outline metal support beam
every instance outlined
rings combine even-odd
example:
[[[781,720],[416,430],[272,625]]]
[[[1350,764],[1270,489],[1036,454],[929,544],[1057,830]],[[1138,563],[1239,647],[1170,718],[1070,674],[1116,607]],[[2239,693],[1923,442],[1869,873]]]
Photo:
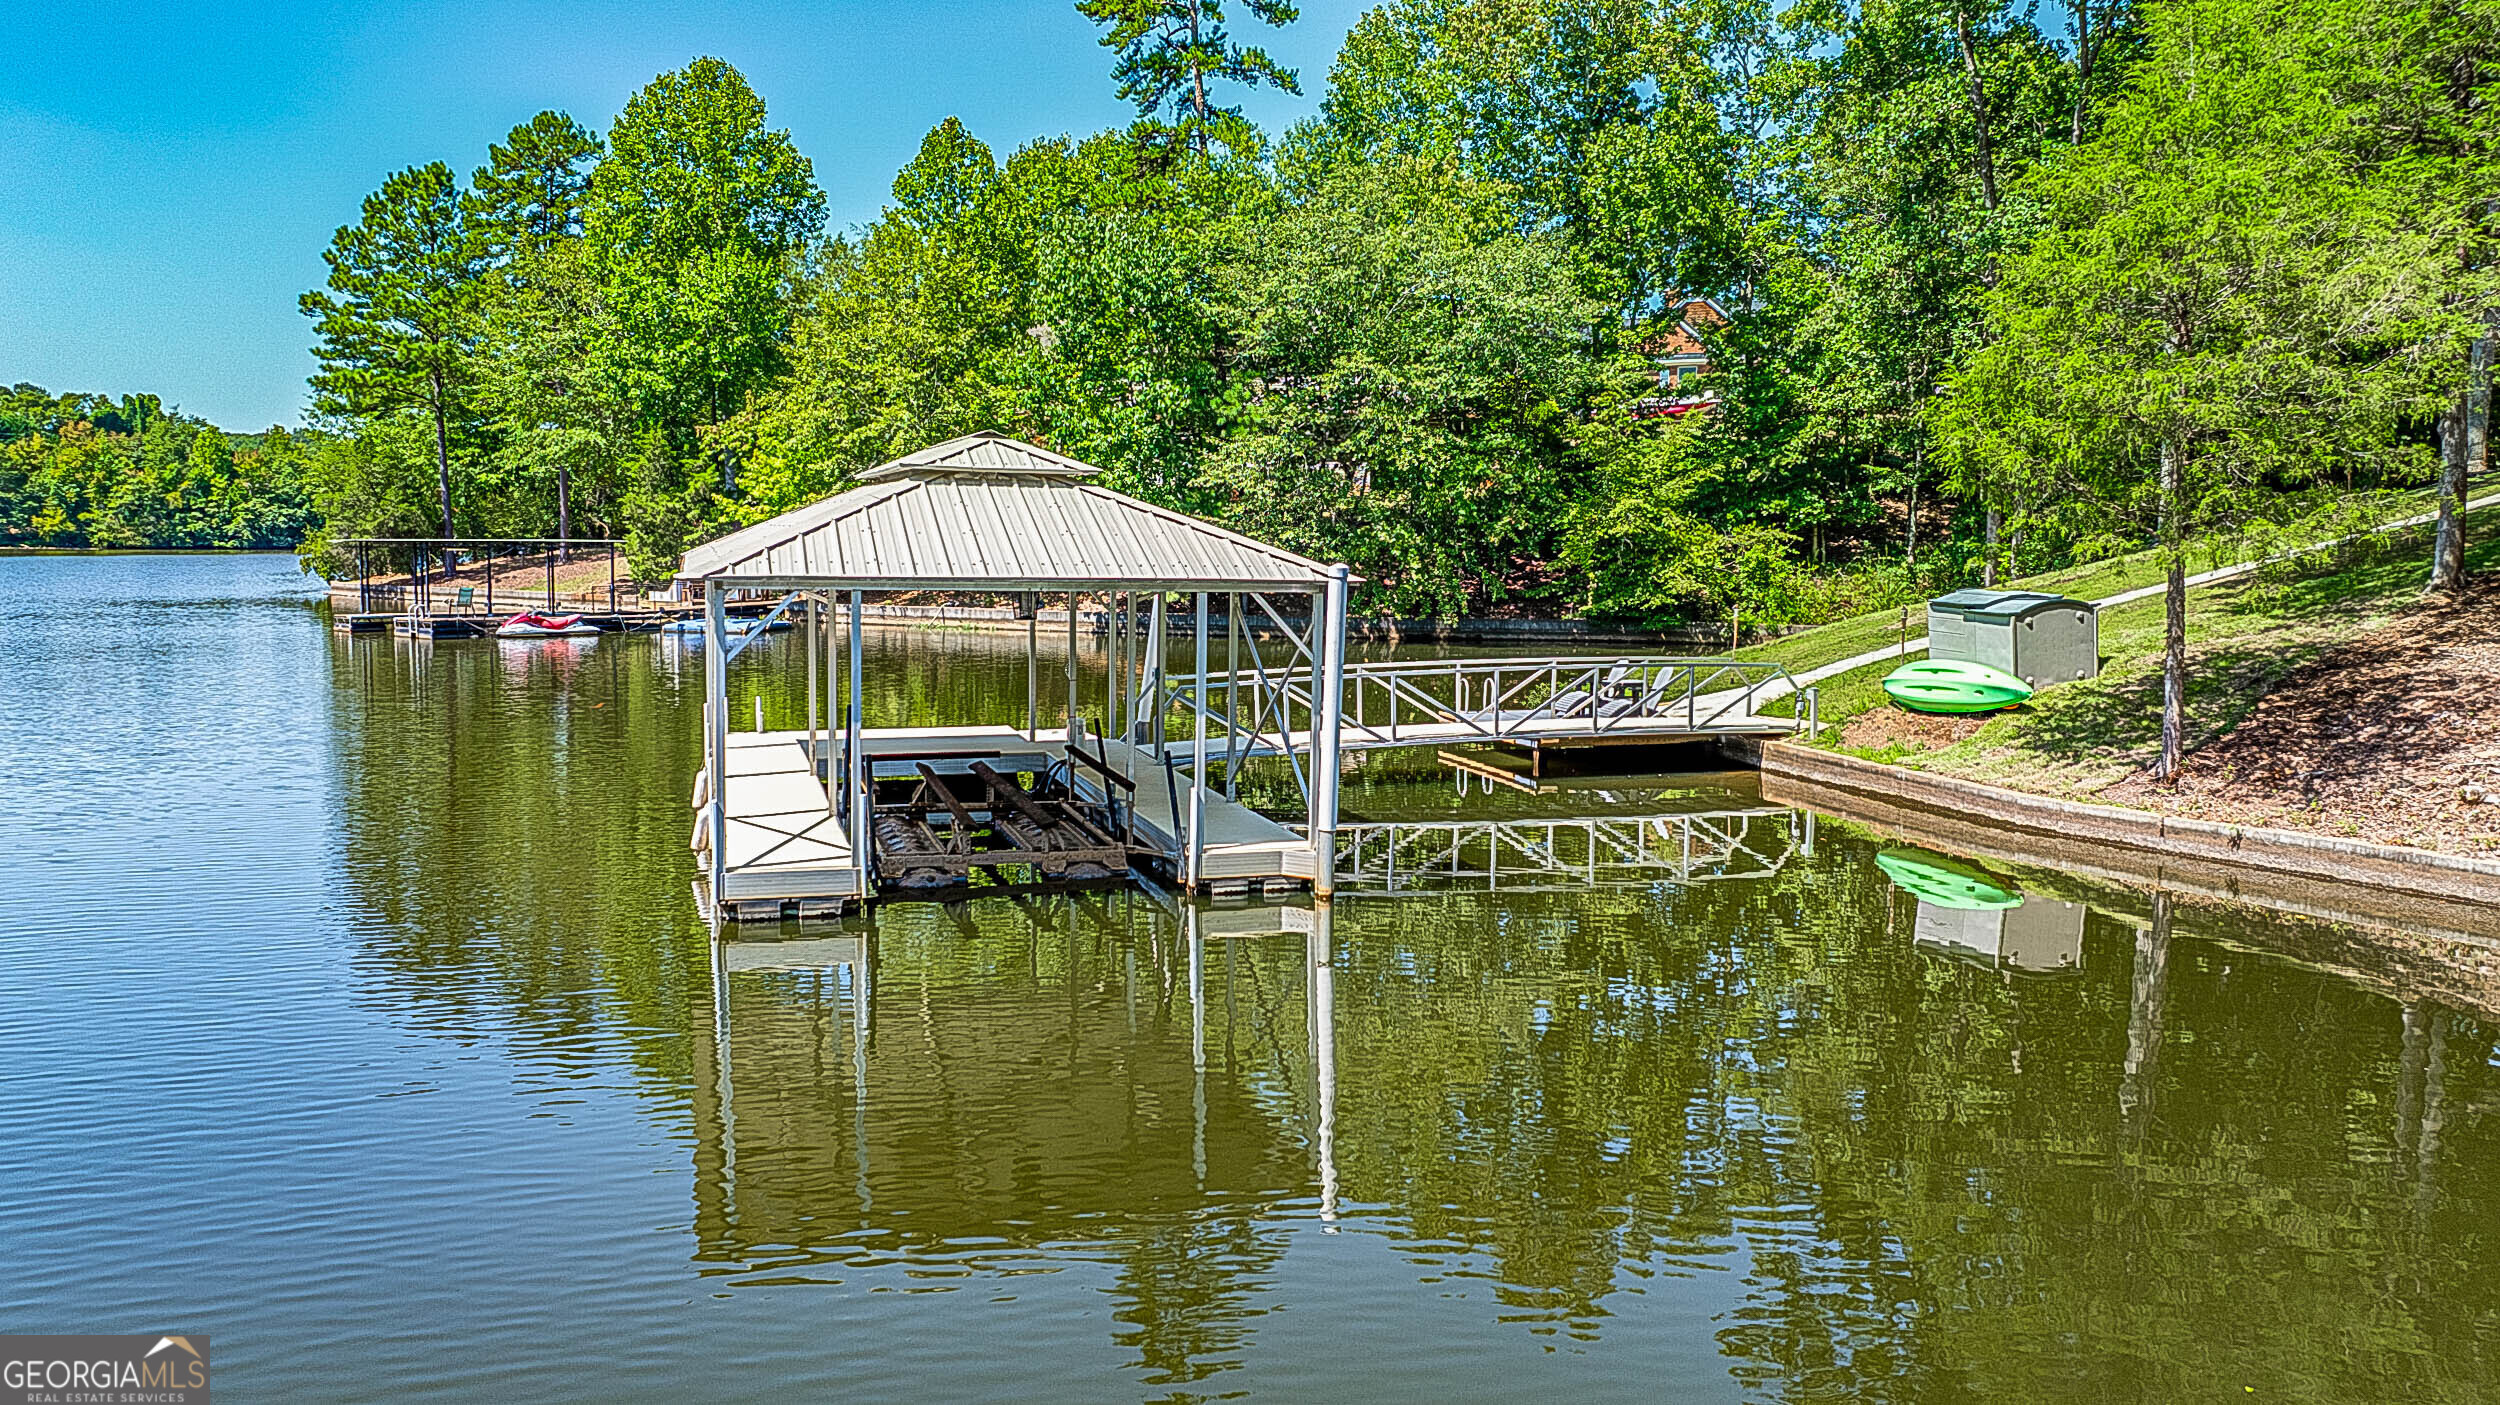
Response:
[[[1165,693],[1165,639],[1166,601],[1162,592],[1156,590],[1150,599],[1145,658],[1140,674],[1145,706],[1138,714],[1136,743],[1155,747],[1160,757],[1165,739],[1166,698]]]
[[[715,587],[705,589],[706,632],[706,775],[709,781],[709,867],[712,916],[716,928],[723,917],[726,868],[726,754],[728,727],[726,714],[727,638],[723,592]]]
[[[1191,784],[1187,820],[1188,827],[1184,879],[1189,892],[1196,893],[1202,884],[1204,843],[1203,830],[1203,809],[1205,792],[1210,699],[1208,668],[1209,598],[1207,592],[1196,593],[1194,655],[1197,693],[1193,731]],[[1193,943],[1193,979],[1196,969]]]
[[[832,620],[833,596],[825,597],[826,623],[819,643],[822,650],[825,679],[825,732],[823,749],[814,762],[825,786],[828,814],[838,816],[847,815],[847,802],[841,782],[839,749],[834,744],[834,735],[841,726],[843,679]]]
[[[1242,633],[1240,619],[1241,595],[1237,592],[1229,592],[1227,598],[1228,641],[1227,645],[1226,720],[1226,797],[1237,801],[1240,757],[1240,732],[1238,694],[1240,677],[1239,654]],[[1204,673],[1203,662],[1200,671]]]
[[[1314,893],[1324,899],[1335,891],[1334,844],[1337,824],[1340,774],[1340,727],[1347,627],[1348,566],[1332,565],[1323,600],[1324,618],[1316,628],[1319,677],[1314,688],[1312,818],[1314,853]]]
[[[869,893],[870,815],[874,802],[873,791],[867,782],[859,779],[865,772],[861,752],[863,713],[863,662],[862,633],[863,591],[850,591],[848,603],[848,629],[850,686],[846,723],[846,745],[843,753],[846,787],[856,785],[860,788],[850,808],[850,826],[859,897],[864,902]]]

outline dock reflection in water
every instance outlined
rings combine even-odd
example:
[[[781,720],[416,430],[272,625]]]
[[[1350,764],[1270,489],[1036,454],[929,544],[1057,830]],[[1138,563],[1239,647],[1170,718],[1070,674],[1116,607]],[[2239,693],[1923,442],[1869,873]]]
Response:
[[[1742,774],[1490,784],[1420,754],[1371,754],[1348,773],[1343,897],[1327,910],[1188,906],[1134,891],[884,907],[829,936],[713,945],[683,923],[685,872],[654,881],[652,834],[680,829],[690,736],[667,645],[624,639],[590,668],[499,669],[491,695],[449,649],[414,671],[407,714],[357,734],[380,753],[403,751],[449,707],[497,715],[497,749],[521,747],[540,707],[563,719],[554,769],[509,753],[458,786],[472,857],[407,858],[455,814],[363,765],[354,875],[376,901],[397,883],[400,943],[460,912],[504,936],[449,960],[518,959],[573,932],[627,970],[650,943],[696,957],[684,1055],[651,1054],[689,1113],[693,1207],[678,1258],[746,1316],[813,1315],[794,1294],[827,1293],[854,1326],[916,1347],[851,1363],[886,1382],[942,1378],[978,1395],[1034,1378],[1102,1394],[1114,1371],[1145,1392],[1386,1389],[1472,1398],[1491,1380],[1564,1382],[1605,1397],[1672,1385],[1705,1393],[2100,1398],[2402,1381],[2425,1397],[2473,1398],[2496,1381],[2482,1337],[2499,1316],[2488,999],[2401,968],[2327,971],[2268,953],[2370,952],[2371,938],[2001,862],[1879,844],[1866,830],[1764,800]],[[663,936],[584,933],[508,862],[542,844],[532,816],[484,797],[517,775],[595,834],[601,910],[675,912]],[[871,700],[871,718],[931,707],[976,715],[1020,674],[987,674],[982,639],[890,638],[915,691]],[[639,760],[613,771],[583,766],[579,740],[611,728]],[[734,696],[792,706],[768,651]],[[599,800],[622,794],[658,818],[612,825]],[[543,910],[535,937],[492,914]],[[1004,1332],[1010,1363],[968,1341]]]
[[[930,905],[888,905],[856,936],[720,943],[712,1038],[695,1064],[700,1258],[728,1269],[784,1275],[810,1266],[891,1263],[901,1256],[960,1267],[999,1267],[1028,1257],[1006,1245],[1065,1241],[1109,1220],[1192,1219],[1220,1206],[1240,1215],[1318,1198],[1330,1071],[1314,1057],[1326,1049],[1325,931],[1280,932],[1277,909],[1261,909],[1269,935],[1219,937],[1210,952],[1195,909],[1171,910],[1142,893],[1110,892],[1027,899],[979,915]],[[997,1243],[998,1258],[960,1245]]]
[[[665,641],[608,637],[577,651],[329,636],[284,560],[0,561],[23,612],[0,705],[0,847],[20,860],[0,894],[0,1121],[1,1307],[23,1322],[201,1324],[254,1398],[1102,1398],[2313,1399],[2474,1401],[2500,1397],[2500,966],[2472,929],[2385,931],[2171,895],[2071,861],[1765,804],[1747,777],[1578,780],[1464,795],[1431,754],[1369,753],[1348,771],[1347,822],[1467,836],[1458,882],[1408,885],[1301,920],[1271,908],[1167,906],[1143,892],[895,907],[802,942],[714,945],[694,917],[685,841],[699,690]],[[995,716],[1022,698],[1021,639],[883,636],[868,718]],[[804,666],[767,641],[733,675],[734,716],[803,724]],[[1289,778],[1246,774],[1243,794],[1291,803]]]

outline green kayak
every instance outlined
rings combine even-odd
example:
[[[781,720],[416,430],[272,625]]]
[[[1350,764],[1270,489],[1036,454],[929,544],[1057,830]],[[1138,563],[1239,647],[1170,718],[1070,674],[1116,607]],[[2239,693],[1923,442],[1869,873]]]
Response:
[[[1920,660],[1902,665],[1882,681],[1882,687],[1898,704],[1914,710],[1937,713],[1972,713],[1990,711],[2018,704],[2030,698],[2034,689],[2020,678],[1983,664],[1963,661]]]
[[[1975,867],[1935,855],[1906,850],[1890,849],[1879,852],[1875,861],[1897,887],[1934,906],[1966,910],[2001,910],[2020,906],[2023,898],[1999,885],[2000,881]]]

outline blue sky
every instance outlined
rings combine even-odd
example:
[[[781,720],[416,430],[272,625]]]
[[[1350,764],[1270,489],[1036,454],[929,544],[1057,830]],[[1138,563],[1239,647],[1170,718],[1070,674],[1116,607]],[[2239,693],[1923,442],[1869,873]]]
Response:
[[[487,144],[541,108],[561,108],[602,131],[630,94],[655,74],[709,53],[739,66],[813,163],[836,227],[872,219],[895,171],[935,122],[955,114],[1002,155],[1029,138],[1124,124],[1130,111],[1110,96],[1109,53],[1069,0],[963,0],[945,5],[485,3],[106,5],[10,0],[0,60],[0,383],[31,381],[53,390],[144,391],[234,430],[297,422],[305,405],[311,331],[295,300],[322,279],[321,249],[389,171],[440,158],[464,174],[480,164]],[[1272,131],[1315,109],[1331,57],[1362,6],[1351,0],[1305,0],[1298,24],[1254,37],[1301,74],[1304,98],[1252,93],[1244,107]]]

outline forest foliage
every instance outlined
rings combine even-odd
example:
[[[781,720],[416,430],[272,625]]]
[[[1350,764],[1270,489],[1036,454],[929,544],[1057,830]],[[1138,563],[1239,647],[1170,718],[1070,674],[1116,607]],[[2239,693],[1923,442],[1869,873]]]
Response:
[[[57,394],[22,382],[0,391],[0,545],[63,548],[183,548],[268,549],[296,547],[313,525],[310,461],[320,437],[274,428],[259,434],[229,434],[199,419],[168,410],[152,395]]]
[[[1357,568],[1365,611],[1783,621],[1890,603],[1942,586],[2299,516],[2325,495],[2425,482],[2466,383],[2488,290],[2485,70],[2500,22],[2450,0],[1789,0],[1389,0],[1353,26],[1308,120],[1268,134],[1229,105],[1246,83],[1298,90],[1301,78],[1233,34],[1213,0],[1088,0],[1134,124],[995,147],[951,117],[931,130],[873,221],[829,232],[813,169],[737,70],[709,57],[653,80],[601,135],[553,111],[523,122],[464,183],[442,162],[391,175],[332,243],[328,287],[305,296],[323,366],[313,388],[334,448],[313,457],[316,508],[333,535],[620,535],[648,577],[693,541],[829,493],[892,456],[970,430],[999,428],[1103,466],[1109,485]],[[1656,355],[1681,326],[1706,343],[1711,370],[1669,392]],[[1243,26],[1292,23],[1291,5],[1252,0]]]

